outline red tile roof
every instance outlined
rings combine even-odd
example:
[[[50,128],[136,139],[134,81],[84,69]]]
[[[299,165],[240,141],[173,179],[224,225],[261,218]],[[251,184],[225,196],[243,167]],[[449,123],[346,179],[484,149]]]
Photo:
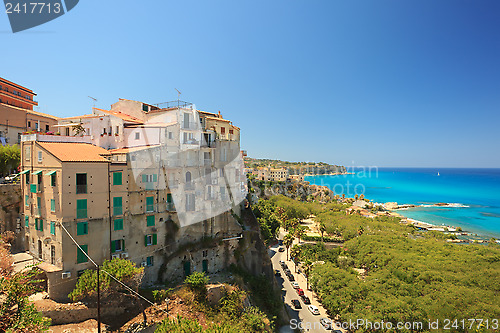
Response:
[[[40,146],[58,159],[63,162],[110,162],[102,156],[110,156],[111,154],[105,149],[91,144],[85,143],[50,142],[37,142]]]
[[[115,111],[105,110],[97,108],[93,108],[96,110],[110,114],[120,118],[126,122],[141,124],[143,123],[143,121],[135,117],[119,112]]]

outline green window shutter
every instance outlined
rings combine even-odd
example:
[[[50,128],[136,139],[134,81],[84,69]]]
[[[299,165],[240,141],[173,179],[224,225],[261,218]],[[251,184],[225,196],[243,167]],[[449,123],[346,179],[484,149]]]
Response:
[[[167,203],[172,203],[172,195],[173,194],[169,193],[167,195]]]
[[[56,222],[52,221],[50,223],[50,233],[53,235],[55,235],[55,223]]]
[[[154,226],[155,224],[155,216],[153,215],[148,216],[146,217],[147,221],[147,226]]]
[[[146,235],[145,238],[145,246],[148,246],[148,235]]]
[[[51,199],[51,212],[55,212],[55,199]]]
[[[26,206],[30,205],[28,204],[29,200],[29,196],[27,195],[25,195],[25,204]]]
[[[150,196],[152,197],[146,197],[146,209],[149,213],[150,212],[154,210],[154,196]]]
[[[31,183],[30,188],[31,193],[36,193],[37,191],[37,184],[32,184]]]
[[[123,211],[122,206],[122,197],[114,197],[113,200],[113,215],[122,215]]]
[[[81,245],[80,247],[82,248],[83,252],[77,247],[77,263],[83,263],[88,262],[88,259],[85,254],[86,252],[88,255],[88,245]]]
[[[41,206],[42,204],[41,197],[37,197],[37,214],[40,215],[41,215]]]
[[[38,220],[39,219],[35,218],[35,230],[38,230]]]
[[[157,182],[157,174],[153,174],[153,182]]]
[[[29,226],[29,216],[25,216],[25,227],[28,228]]]
[[[87,218],[87,199],[78,199],[77,202],[77,219],[82,218]]]
[[[113,185],[122,185],[122,172],[114,172],[113,175]]]
[[[119,230],[123,230],[123,219],[115,219],[114,222],[114,229],[115,231]]]
[[[157,233],[153,234],[153,244],[151,245],[157,245],[157,234],[155,234]]]
[[[84,235],[88,234],[88,222],[77,222],[77,235]]]
[[[56,174],[52,174],[51,177],[51,186],[56,186]]]
[[[113,254],[116,250],[116,242],[114,239],[111,243],[111,251]]]
[[[148,181],[148,175],[144,174],[142,176],[142,181],[143,183],[147,183]]]
[[[39,221],[39,225],[40,231],[43,231],[43,221],[41,218]]]

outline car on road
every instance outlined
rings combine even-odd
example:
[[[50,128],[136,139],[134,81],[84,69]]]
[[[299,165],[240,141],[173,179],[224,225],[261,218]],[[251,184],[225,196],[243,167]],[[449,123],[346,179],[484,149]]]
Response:
[[[275,276],[281,277],[281,274],[279,270],[276,269],[274,270]]]
[[[328,330],[332,329],[332,325],[333,327],[331,320],[328,318],[322,318],[321,317],[320,322],[324,327],[327,331]]]
[[[299,284],[296,282],[292,282],[291,284],[294,289],[298,289],[299,288]]]
[[[293,305],[296,309],[300,309],[302,308],[300,303],[298,299],[292,299],[292,301],[291,301]]]
[[[280,252],[284,252],[285,250],[285,248],[283,247],[279,247],[278,251]]]
[[[282,260],[280,260],[279,263],[282,268],[286,265],[284,261]]]
[[[308,305],[306,304],[311,304],[310,300],[306,295],[302,295],[301,297],[304,303],[304,304]]]
[[[303,289],[299,288],[296,289],[298,295],[301,296],[305,295],[304,294],[304,293]]]
[[[285,274],[291,274],[291,272],[287,267],[285,268],[284,269]]]
[[[281,239],[278,240],[278,245],[282,246],[283,244],[283,240]]]
[[[316,306],[312,305],[310,305],[309,304],[308,309],[313,315],[318,315],[320,314],[319,310]]]
[[[287,275],[287,276],[290,282],[291,280],[291,282],[295,281],[295,280],[294,276],[290,273],[288,274]]]

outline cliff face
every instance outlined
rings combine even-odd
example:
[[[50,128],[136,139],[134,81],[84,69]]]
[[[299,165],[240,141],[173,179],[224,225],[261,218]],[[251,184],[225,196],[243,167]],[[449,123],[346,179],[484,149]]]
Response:
[[[288,169],[290,175],[303,175],[308,174],[319,175],[337,173],[346,173],[347,171],[345,166],[331,165],[308,165],[304,166],[290,167]]]
[[[0,187],[0,233],[6,231],[10,231],[14,232],[16,237],[13,244],[13,250],[23,250],[23,241],[21,231],[22,227],[20,219],[20,211],[22,199],[21,198],[21,188],[19,184],[2,184]]]

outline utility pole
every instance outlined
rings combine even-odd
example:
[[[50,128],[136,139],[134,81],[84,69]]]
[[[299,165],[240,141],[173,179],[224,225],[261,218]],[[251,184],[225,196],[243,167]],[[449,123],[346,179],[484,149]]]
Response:
[[[97,309],[98,327],[98,333],[101,333],[101,327],[100,308],[100,267],[101,266],[97,265]]]

